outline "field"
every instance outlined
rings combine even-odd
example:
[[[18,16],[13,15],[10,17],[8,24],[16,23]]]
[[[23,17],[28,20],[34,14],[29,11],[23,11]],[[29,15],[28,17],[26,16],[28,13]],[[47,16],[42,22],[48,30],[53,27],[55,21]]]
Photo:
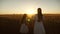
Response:
[[[0,15],[0,34],[19,34],[19,24],[22,17],[22,14],[18,15],[20,14],[9,14],[11,15],[5,14],[7,15]],[[46,14],[42,15],[44,16],[44,24],[43,22],[46,32],[46,34],[60,34],[60,14]],[[31,23],[32,25],[33,26],[33,23]],[[33,21],[33,20],[32,19],[32,21]],[[34,27],[32,27],[32,28],[33,28]],[[31,32],[32,32],[32,31],[31,30]]]

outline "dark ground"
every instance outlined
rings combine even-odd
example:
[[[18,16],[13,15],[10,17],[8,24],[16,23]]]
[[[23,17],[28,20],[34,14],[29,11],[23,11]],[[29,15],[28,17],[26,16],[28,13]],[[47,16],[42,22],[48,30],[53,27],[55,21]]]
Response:
[[[22,15],[16,15],[12,14],[14,15],[0,15],[0,34],[19,34],[18,29],[19,31],[19,24],[22,17]],[[46,34],[60,34],[60,14],[46,14],[42,15],[44,16],[44,24],[43,22],[46,32]],[[35,23],[32,22],[33,20],[32,18],[32,20],[30,24],[28,26],[32,28],[29,30],[31,30],[30,34],[32,33],[33,24]],[[30,26],[30,25],[31,25],[32,26]],[[29,33],[28,32],[28,34],[29,34]]]

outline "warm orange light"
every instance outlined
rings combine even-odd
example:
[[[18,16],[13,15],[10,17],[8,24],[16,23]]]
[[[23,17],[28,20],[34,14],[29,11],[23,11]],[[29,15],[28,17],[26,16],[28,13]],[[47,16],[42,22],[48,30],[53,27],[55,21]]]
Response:
[[[29,10],[24,13],[28,14],[36,14],[36,11],[32,10]]]
[[[33,16],[37,13],[33,10],[29,10],[24,13],[26,13],[28,18],[32,18],[32,16]]]

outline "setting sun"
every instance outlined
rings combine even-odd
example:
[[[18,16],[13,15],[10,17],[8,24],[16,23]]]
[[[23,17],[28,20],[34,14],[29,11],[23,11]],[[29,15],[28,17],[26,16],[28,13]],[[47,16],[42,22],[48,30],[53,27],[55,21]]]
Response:
[[[28,14],[36,14],[37,12],[33,10],[29,10],[24,13]]]
[[[0,4],[0,14],[26,14],[24,13],[29,14],[36,14],[37,7],[38,8],[42,8],[42,13],[45,14],[60,14],[60,7],[59,9],[60,5],[60,3],[59,5],[60,1],[59,3],[58,0],[51,0],[53,1],[49,0],[45,1],[47,0],[0,0],[1,1]]]
[[[34,15],[38,13],[34,10],[28,10],[24,13],[27,14],[27,17],[30,18]]]

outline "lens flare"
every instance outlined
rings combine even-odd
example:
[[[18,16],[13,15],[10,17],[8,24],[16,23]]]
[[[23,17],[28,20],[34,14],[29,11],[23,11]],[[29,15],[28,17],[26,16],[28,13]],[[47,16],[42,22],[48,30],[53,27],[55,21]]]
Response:
[[[30,21],[30,19],[27,20]]]

